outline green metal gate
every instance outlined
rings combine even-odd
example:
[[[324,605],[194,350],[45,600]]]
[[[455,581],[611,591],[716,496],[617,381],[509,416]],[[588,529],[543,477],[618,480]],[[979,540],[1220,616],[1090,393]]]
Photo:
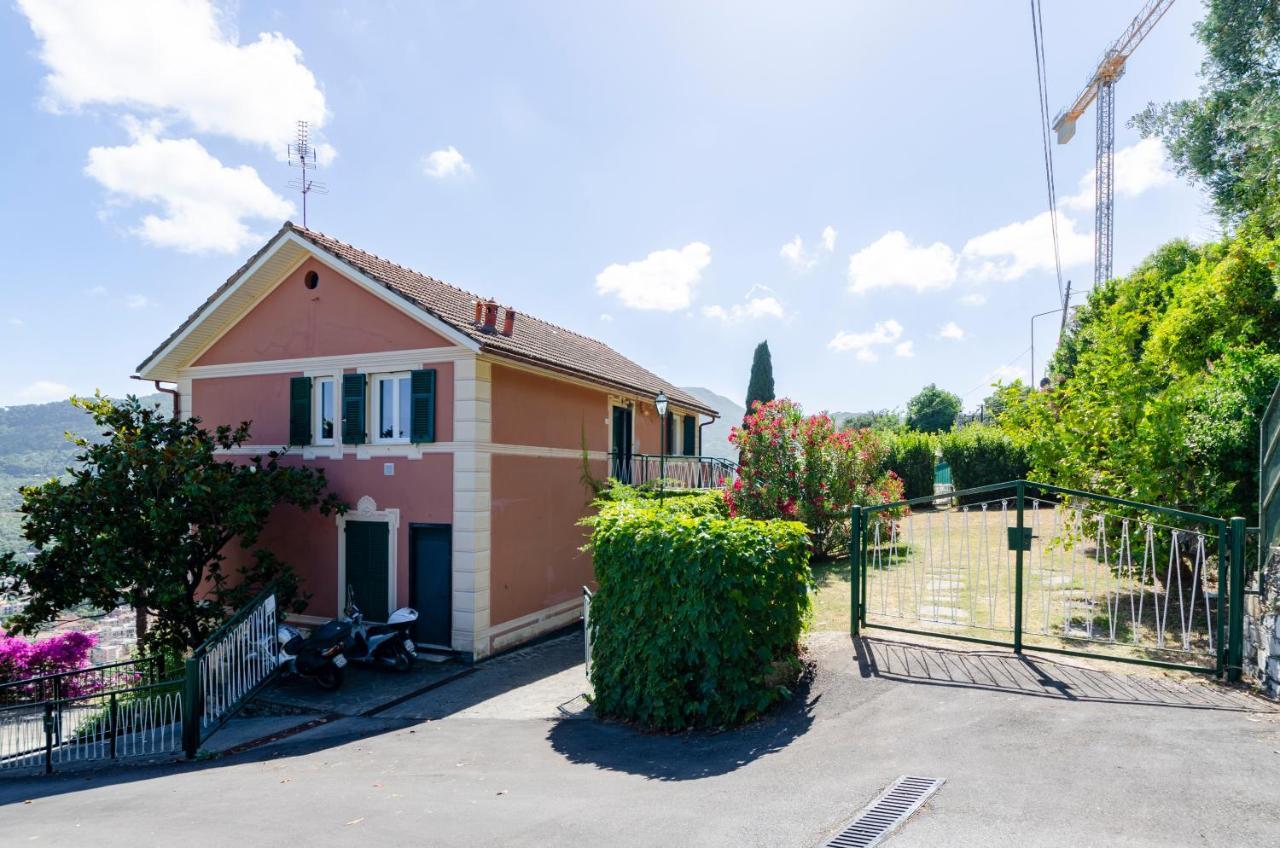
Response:
[[[1022,480],[956,492],[943,508],[930,496],[852,510],[852,634],[870,627],[1007,647],[1154,665],[1240,677],[1242,642],[1245,520],[1220,518]]]

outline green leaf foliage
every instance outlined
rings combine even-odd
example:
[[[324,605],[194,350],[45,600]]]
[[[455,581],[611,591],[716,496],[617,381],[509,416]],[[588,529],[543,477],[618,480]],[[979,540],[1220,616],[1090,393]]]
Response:
[[[943,458],[950,466],[955,489],[959,490],[1007,482],[1026,478],[1029,468],[1026,450],[997,427],[979,424],[970,424],[940,438],[940,445]],[[973,496],[977,499],[984,499],[989,496]]]
[[[727,517],[728,507],[721,491],[696,489],[669,489],[661,496],[656,492],[619,483],[612,482],[600,494],[596,505],[601,506],[608,503],[628,502],[640,507],[655,508],[660,506],[668,511],[685,515],[700,516]]]
[[[0,554],[0,584],[11,585],[28,598],[27,606],[8,625],[19,632],[30,632],[80,604],[105,611],[126,604],[145,611],[153,622],[147,647],[182,653],[196,646],[233,609],[268,584],[277,584],[283,609],[301,602],[291,570],[266,550],[253,550],[272,511],[279,507],[318,508],[324,515],[347,508],[327,487],[323,470],[284,464],[276,451],[239,461],[219,458],[218,453],[248,442],[249,424],[205,430],[198,419],[174,419],[132,397],[118,403],[97,395],[94,399],[73,398],[72,403],[92,415],[100,439],[73,438],[79,452],[66,477],[22,488],[23,533],[37,550],[32,559]],[[225,552],[235,545],[250,552],[245,565],[225,567]]]
[[[745,403],[746,414],[752,413],[756,403],[767,403],[775,399],[775,387],[772,366],[771,353],[768,346],[767,341],[761,341],[754,351]]]
[[[1007,406],[998,423],[1001,430],[1027,451],[1034,479],[1214,515],[1256,516],[1259,417],[1280,377],[1280,302],[1276,301],[1278,243],[1251,222],[1226,240],[1197,247],[1179,240],[1160,248],[1129,274],[1093,289],[1051,362],[1052,388],[1022,396],[1010,387],[1001,395]]]
[[[887,437],[889,449],[885,463],[886,469],[897,475],[903,482],[905,499],[932,496],[935,476],[937,438],[931,434],[913,431],[904,431]]]
[[[939,388],[934,384],[929,384],[907,403],[906,424],[910,429],[926,433],[935,433],[950,430],[962,408],[961,398],[953,393]]]
[[[592,601],[590,621],[592,645],[591,681],[598,713],[664,731],[736,725],[750,720],[787,697],[799,673],[798,643],[810,611],[809,547],[805,527],[797,522],[732,519],[687,514],[631,501],[602,502],[590,541],[598,587]]]

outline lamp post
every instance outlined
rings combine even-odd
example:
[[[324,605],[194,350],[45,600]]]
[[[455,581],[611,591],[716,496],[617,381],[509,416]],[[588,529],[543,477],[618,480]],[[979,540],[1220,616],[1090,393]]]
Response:
[[[668,406],[668,399],[664,391],[660,390],[655,399],[655,406],[659,415],[660,438],[660,472],[659,476],[660,490],[660,503],[664,502],[665,488],[665,458],[666,418]]]

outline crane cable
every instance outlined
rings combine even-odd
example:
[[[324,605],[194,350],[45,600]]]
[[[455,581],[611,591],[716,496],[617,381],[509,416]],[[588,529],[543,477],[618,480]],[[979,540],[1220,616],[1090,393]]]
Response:
[[[1042,142],[1046,183],[1054,254],[1054,259],[1059,298],[1065,305],[1061,265],[1057,206],[1051,141],[1050,136],[1050,119],[1047,88],[1047,75],[1044,48],[1044,36],[1040,1],[1030,0],[1030,4],[1033,32],[1033,42],[1035,53]]]

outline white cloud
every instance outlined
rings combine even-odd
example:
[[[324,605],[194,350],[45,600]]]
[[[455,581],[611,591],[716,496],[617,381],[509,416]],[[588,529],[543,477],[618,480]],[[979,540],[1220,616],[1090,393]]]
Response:
[[[602,322],[609,323],[613,322],[613,316],[607,313],[602,313],[599,317]]]
[[[46,106],[56,111],[103,105],[184,123],[197,133],[213,133],[265,147],[283,158],[286,144],[294,139],[297,120],[307,120],[314,130],[323,126],[327,117],[325,97],[313,73],[303,64],[301,48],[280,33],[260,33],[255,41],[242,44],[222,14],[209,0],[135,0],[108,3],[67,0],[17,0],[40,44],[39,56],[50,72],[45,78]],[[333,157],[333,148],[320,141],[315,146],[323,162]]]
[[[1114,174],[1115,178],[1114,189],[1116,196],[1128,198],[1136,197],[1154,188],[1159,188],[1174,182],[1175,175],[1168,167],[1164,146],[1158,138],[1148,138],[1115,152]],[[1088,211],[1094,208],[1096,192],[1095,185],[1096,169],[1092,169],[1079,181],[1077,194],[1060,199],[1059,204],[1062,208],[1080,211]]]
[[[840,331],[829,341],[827,347],[832,350],[843,352],[854,351],[857,359],[866,362],[874,362],[879,360],[874,348],[893,344],[901,338],[903,331],[902,325],[895,320],[889,319],[875,324],[872,330],[860,333]],[[900,356],[910,356],[911,342],[907,341],[897,345],[894,352]],[[904,345],[908,353],[903,353]]]
[[[703,308],[704,316],[721,320],[726,323],[736,323],[746,320],[766,317],[785,318],[785,311],[781,303],[772,294],[765,294],[768,290],[759,286],[753,288],[748,294],[744,303],[735,304],[727,309],[719,305],[711,305]],[[760,296],[752,297],[757,291],[761,292]]]
[[[96,285],[89,289],[89,294],[93,296],[104,296],[108,293],[106,287],[101,285]]]
[[[702,272],[711,263],[711,252],[709,246],[701,242],[693,242],[678,250],[668,249],[651,252],[645,259],[624,264],[611,264],[596,276],[595,288],[602,295],[616,295],[625,306],[633,309],[671,311],[687,308],[691,303],[694,289],[700,280]]]
[[[263,238],[248,228],[245,219],[272,219],[278,221],[291,215],[293,206],[266,186],[251,166],[227,167],[194,139],[160,139],[145,135],[124,146],[91,148],[85,172],[120,200],[147,203],[160,207],[160,214],[146,214],[132,232],[151,244],[176,248],[185,252],[236,251]]]
[[[24,403],[44,403],[67,399],[74,392],[70,387],[56,382],[45,380],[38,380],[17,391],[17,398]]]
[[[894,354],[899,357],[909,358],[914,356],[913,341],[907,340],[896,345],[894,349]]]
[[[1018,279],[1032,272],[1053,272],[1055,268],[1050,213],[1046,211],[1026,221],[1012,223],[970,239],[964,246],[961,256],[966,278],[1006,281]],[[1091,263],[1093,256],[1092,234],[1076,232],[1074,221],[1058,212],[1059,247],[1063,268]]]
[[[1020,366],[1014,365],[1002,365],[994,370],[988,377],[988,382],[991,383],[999,382],[1010,383],[1016,380],[1021,380],[1026,382],[1028,378],[1028,374],[1026,369]]]
[[[25,323],[22,319],[15,317],[11,317],[7,320],[9,324],[16,327],[20,327],[25,325]]]
[[[824,255],[832,253],[834,249],[837,232],[832,226],[828,225],[822,231],[817,249],[811,251],[806,247],[801,236],[797,235],[780,249],[779,254],[786,259],[795,271],[802,272],[808,271],[817,265]]]
[[[943,339],[959,341],[965,338],[965,331],[953,321],[949,321],[939,329],[938,336]]]
[[[914,246],[902,231],[890,231],[876,241],[850,256],[848,274],[850,290],[858,294],[880,287],[906,287],[921,292],[949,287],[957,277],[957,261],[954,251],[944,243],[938,242],[928,246]]]
[[[453,145],[446,148],[430,152],[422,159],[422,168],[425,175],[437,179],[444,179],[462,177],[471,174],[472,170],[471,166]]]
[[[833,252],[837,235],[837,231],[832,226],[828,225],[823,230],[821,236],[821,244],[823,249],[828,252]]]
[[[986,303],[987,299],[987,294],[974,292],[963,296],[958,300],[962,305],[969,306],[980,306]]]
[[[143,309],[154,304],[150,299],[143,295],[134,294],[127,297],[125,303],[129,309]]]

